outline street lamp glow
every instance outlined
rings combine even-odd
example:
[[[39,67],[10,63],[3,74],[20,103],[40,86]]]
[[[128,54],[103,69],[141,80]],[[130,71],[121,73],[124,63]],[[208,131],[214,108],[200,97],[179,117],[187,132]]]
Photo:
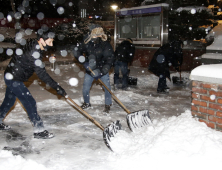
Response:
[[[110,7],[114,10],[115,10],[119,7],[117,5],[113,5]]]

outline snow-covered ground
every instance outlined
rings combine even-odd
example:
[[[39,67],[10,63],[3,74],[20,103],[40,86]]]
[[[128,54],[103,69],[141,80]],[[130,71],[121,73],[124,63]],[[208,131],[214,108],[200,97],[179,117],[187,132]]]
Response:
[[[222,133],[211,129],[191,116],[190,105],[191,107],[191,91],[189,81],[184,87],[172,85],[174,83],[167,81],[168,85],[171,89],[168,95],[161,95],[156,93],[156,90],[158,78],[147,71],[147,68],[131,67],[131,76],[138,78],[138,85],[131,88],[127,91],[118,90],[113,92],[131,112],[145,109],[149,109],[153,124],[143,128],[135,132],[131,132],[128,127],[126,121],[126,117],[127,113],[114,101],[109,114],[102,112],[104,105],[104,93],[99,85],[96,82],[91,89],[91,103],[93,107],[86,111],[93,117],[104,126],[116,120],[120,120],[124,129],[118,133],[113,142],[113,148],[116,152],[111,152],[106,146],[103,140],[102,131],[96,126],[84,117],[64,99],[56,95],[55,91],[48,89],[34,76],[26,83],[37,102],[38,111],[44,122],[47,129],[55,134],[55,138],[46,140],[38,139],[34,139],[32,135],[32,127],[26,113],[18,101],[14,108],[6,118],[5,123],[11,126],[14,131],[0,132],[0,170],[28,170],[32,169],[45,170],[139,170],[160,170],[167,169],[176,170],[199,169],[204,170],[221,168],[222,156]],[[72,99],[80,105],[83,100],[81,91],[83,82],[83,74],[84,70],[74,63],[66,66],[61,66],[54,72],[48,67],[48,72],[67,92]],[[0,104],[4,98],[5,88],[3,77],[3,71],[0,69]],[[77,78],[78,82],[77,86],[71,86],[68,81],[72,78]],[[190,74],[186,72],[182,72],[182,77],[188,78]],[[113,85],[113,72],[110,73],[111,83]],[[173,76],[179,76],[178,72],[170,75]]]

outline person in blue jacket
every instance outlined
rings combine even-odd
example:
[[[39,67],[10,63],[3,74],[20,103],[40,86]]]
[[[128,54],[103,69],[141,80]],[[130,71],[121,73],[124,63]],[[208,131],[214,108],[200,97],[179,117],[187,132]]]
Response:
[[[49,30],[44,30],[46,31],[40,30],[42,31],[37,31],[41,34],[37,34],[37,39],[33,39],[27,42],[25,46],[23,46],[21,54],[15,54],[12,58],[7,67],[4,73],[4,80],[7,87],[6,88],[5,97],[0,107],[0,130],[8,130],[12,127],[3,123],[3,121],[7,114],[13,106],[17,98],[18,98],[26,110],[28,114],[30,120],[34,128],[34,138],[43,138],[45,139],[54,137],[53,133],[49,133],[44,127],[43,122],[38,113],[37,110],[36,102],[32,95],[28,89],[23,82],[27,81],[35,72],[39,78],[44,82],[57,91],[59,95],[65,96],[66,94],[65,90],[55,81],[50,77],[46,70],[42,61],[43,57],[43,53],[51,48],[52,48],[55,34]]]

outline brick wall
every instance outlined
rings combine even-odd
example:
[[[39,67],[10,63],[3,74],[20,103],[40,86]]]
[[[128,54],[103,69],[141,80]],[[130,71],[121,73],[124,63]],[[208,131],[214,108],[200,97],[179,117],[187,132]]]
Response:
[[[199,118],[199,121],[202,122],[206,123],[207,126],[211,128],[215,129],[219,131],[222,131],[222,84],[216,84],[206,83],[201,81],[197,81],[193,80],[192,83],[192,96],[191,111],[193,116]]]

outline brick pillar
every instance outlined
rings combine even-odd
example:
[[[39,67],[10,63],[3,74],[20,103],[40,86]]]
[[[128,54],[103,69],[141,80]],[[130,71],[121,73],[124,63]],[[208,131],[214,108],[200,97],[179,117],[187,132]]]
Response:
[[[207,126],[222,132],[222,84],[208,83],[200,81],[193,80],[192,85],[192,96],[191,111],[193,116],[199,118],[199,121],[202,122],[206,123]]]

